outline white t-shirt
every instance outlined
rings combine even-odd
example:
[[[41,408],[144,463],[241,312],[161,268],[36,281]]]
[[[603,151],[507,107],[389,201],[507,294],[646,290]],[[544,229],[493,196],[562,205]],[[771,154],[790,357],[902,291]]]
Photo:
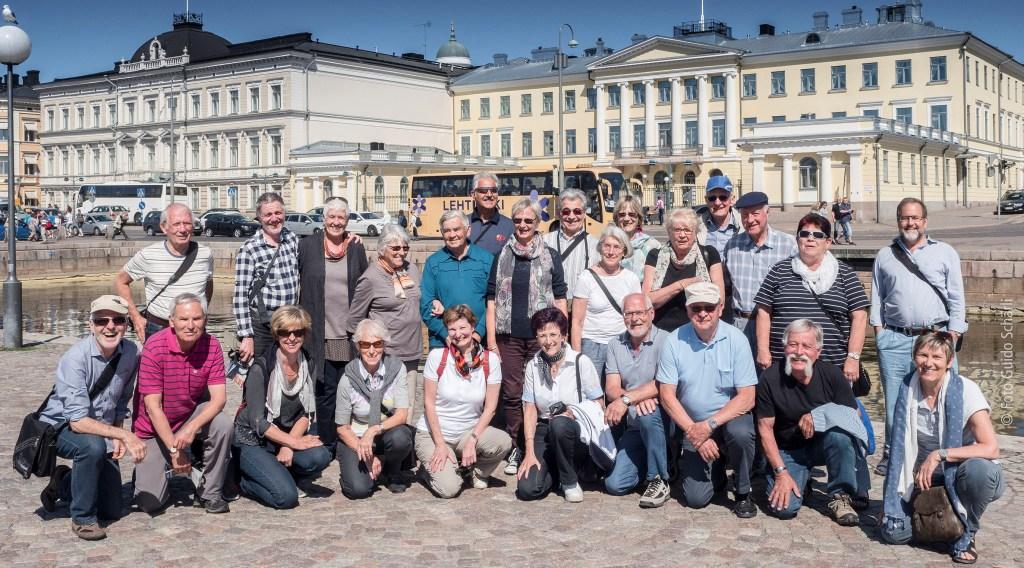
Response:
[[[487,385],[501,384],[502,380],[500,361],[494,352],[485,351],[488,358],[486,379],[484,365],[471,371],[469,379],[463,378],[458,372],[455,365],[455,358],[449,354],[440,378],[437,373],[445,348],[438,348],[430,351],[426,360],[423,373],[424,379],[438,383],[435,408],[444,441],[454,443],[475,427],[483,411]],[[425,413],[420,419],[417,425],[418,430],[430,432]]]
[[[940,448],[940,443],[938,429],[938,419],[940,410],[937,405],[934,410],[928,408],[923,400],[919,400],[916,419],[918,449],[917,468],[929,453]],[[968,425],[970,418],[976,413],[983,410],[992,411],[980,388],[975,382],[963,377],[963,423],[961,427],[963,431],[963,445],[966,446],[975,443],[975,439]]]
[[[575,298],[587,299],[587,306],[582,337],[600,344],[606,344],[625,331],[623,315],[614,308],[606,295],[595,280],[595,275],[588,270],[584,270],[577,281],[573,294]],[[636,274],[629,270],[622,269],[614,276],[599,276],[605,286],[621,308],[623,299],[626,295],[641,292],[641,283]]]
[[[144,280],[145,286],[145,296],[147,303],[168,283],[183,261],[184,257],[171,254],[165,241],[153,244],[139,251],[124,265],[123,270],[133,281]],[[207,245],[199,244],[196,258],[192,266],[175,284],[168,287],[150,305],[149,312],[158,318],[169,319],[174,298],[180,294],[190,292],[200,297],[205,309],[206,305],[205,293],[208,281],[213,277],[214,260],[211,249]]]
[[[544,419],[550,418],[549,408],[553,403],[562,402],[567,405],[578,404],[580,400],[577,390],[576,379],[576,369],[577,353],[571,347],[566,346],[564,361],[560,367],[557,376],[552,378],[552,384],[548,385],[541,378],[541,372],[537,364],[545,364],[536,356],[530,359],[525,368],[522,402],[536,404],[539,418]],[[583,400],[592,400],[602,398],[603,392],[595,366],[587,356],[579,354],[580,379]]]

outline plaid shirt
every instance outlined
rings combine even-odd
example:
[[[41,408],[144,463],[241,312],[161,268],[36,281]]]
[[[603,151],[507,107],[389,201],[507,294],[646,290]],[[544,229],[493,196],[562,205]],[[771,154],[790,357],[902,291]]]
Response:
[[[232,306],[239,337],[251,337],[254,333],[248,296],[250,287],[256,278],[265,271],[277,248],[267,244],[262,230],[242,244],[237,254],[236,261],[235,281]],[[298,303],[299,285],[298,262],[298,238],[285,227],[280,234],[280,244],[281,250],[262,291],[263,300],[268,311],[272,311],[282,306]]]
[[[797,255],[798,250],[795,238],[790,235],[767,227],[768,234],[764,245],[757,247],[746,232],[736,234],[725,244],[723,255],[723,262],[731,278],[732,286],[732,306],[736,311],[751,312],[755,309],[754,298],[767,274],[774,264]]]

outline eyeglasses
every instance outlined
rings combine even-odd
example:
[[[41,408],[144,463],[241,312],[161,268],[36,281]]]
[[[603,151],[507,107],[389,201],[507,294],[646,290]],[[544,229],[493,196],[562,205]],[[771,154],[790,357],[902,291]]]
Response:
[[[498,194],[498,187],[477,187],[475,190],[476,193],[485,194],[489,193],[494,194]]]
[[[718,306],[715,304],[693,304],[688,306],[687,307],[692,311],[697,314],[705,312],[708,313],[713,313]]]
[[[585,213],[581,208],[569,209],[571,208],[563,208],[561,211],[561,216],[565,217],[570,215],[581,216]]]
[[[522,225],[520,224],[532,225],[538,221],[534,218],[523,218],[517,217],[512,220],[515,225]]]
[[[812,238],[816,240],[824,240],[828,238],[828,236],[825,232],[817,231],[802,230],[798,232],[798,237],[803,238]]]
[[[642,317],[647,315],[650,310],[646,309],[641,311],[629,311],[624,313],[624,316],[629,319]]]
[[[694,232],[694,230],[688,227],[675,227],[670,230],[674,234],[683,234],[692,235]]]
[[[105,327],[112,321],[117,326],[123,326],[127,324],[128,320],[127,316],[116,316],[112,317],[95,317],[91,320],[94,325],[98,327]]]
[[[918,223],[926,219],[925,217],[919,216],[899,216],[899,221],[903,223],[909,222],[913,222]]]
[[[407,252],[411,249],[409,245],[389,245],[388,248],[393,252],[400,252],[402,251]]]
[[[373,342],[363,341],[358,341],[357,345],[360,350],[367,350],[371,348],[379,349],[383,349],[384,345],[384,340],[378,340]]]
[[[281,330],[277,331],[276,334],[279,338],[287,338],[293,335],[298,338],[303,338],[307,332],[304,328],[300,328],[301,329]]]
[[[621,244],[615,243],[610,243],[606,242],[601,244],[602,249],[604,250],[617,251],[621,251],[625,249]]]
[[[714,195],[709,195],[705,197],[708,202],[713,202],[717,201],[726,202],[730,199],[730,195],[725,195],[718,194]]]
[[[638,214],[634,212],[627,212],[623,211],[625,212],[620,212],[618,215],[619,218],[635,218],[633,219],[640,218]]]

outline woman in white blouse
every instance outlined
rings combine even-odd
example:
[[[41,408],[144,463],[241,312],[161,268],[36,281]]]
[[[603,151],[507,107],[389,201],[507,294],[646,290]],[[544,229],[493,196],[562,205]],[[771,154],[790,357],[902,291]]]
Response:
[[[495,414],[502,380],[500,361],[496,354],[485,349],[472,337],[478,318],[467,305],[461,304],[446,309],[441,317],[448,331],[448,346],[432,350],[428,355],[424,369],[424,414],[418,422],[415,440],[415,451],[425,470],[429,488],[441,498],[453,498],[459,494],[467,476],[475,489],[488,488],[488,479],[512,446],[508,433],[488,425]]]

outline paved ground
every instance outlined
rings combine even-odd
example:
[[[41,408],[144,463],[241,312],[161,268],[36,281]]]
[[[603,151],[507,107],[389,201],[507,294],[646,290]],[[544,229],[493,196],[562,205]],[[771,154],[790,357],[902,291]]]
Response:
[[[729,565],[758,566],[909,566],[949,565],[948,556],[929,550],[880,544],[874,524],[879,508],[881,478],[875,478],[872,506],[859,527],[841,528],[826,517],[822,479],[815,483],[816,495],[795,520],[783,523],[762,513],[752,520],[738,520],[725,508],[729,502],[721,498],[704,510],[688,510],[674,500],[658,510],[640,510],[635,496],[613,497],[588,489],[584,504],[570,505],[554,494],[536,504],[516,501],[511,478],[500,475],[490,490],[470,491],[454,501],[437,500],[418,484],[402,495],[378,493],[368,500],[352,502],[339,495],[336,463],[327,470],[321,484],[335,493],[326,498],[305,500],[292,511],[271,511],[245,499],[232,504],[231,514],[214,516],[182,504],[153,519],[137,510],[110,527],[110,538],[97,544],[81,541],[70,533],[66,508],[47,516],[39,507],[38,494],[44,481],[19,479],[9,465],[13,442],[23,416],[36,407],[49,388],[57,360],[67,346],[63,339],[0,356],[0,400],[6,410],[0,415],[0,462],[0,562],[8,566],[70,566],[95,563],[106,566],[294,566],[298,565],[593,566]],[[1009,480],[1007,493],[987,511],[978,542],[982,566],[1024,566],[1024,547],[1018,526],[1024,507],[1020,493],[1024,476],[1024,438],[1001,437],[1004,470]],[[240,390],[230,386],[229,409],[236,407]],[[130,480],[130,465],[121,472],[126,483]]]

